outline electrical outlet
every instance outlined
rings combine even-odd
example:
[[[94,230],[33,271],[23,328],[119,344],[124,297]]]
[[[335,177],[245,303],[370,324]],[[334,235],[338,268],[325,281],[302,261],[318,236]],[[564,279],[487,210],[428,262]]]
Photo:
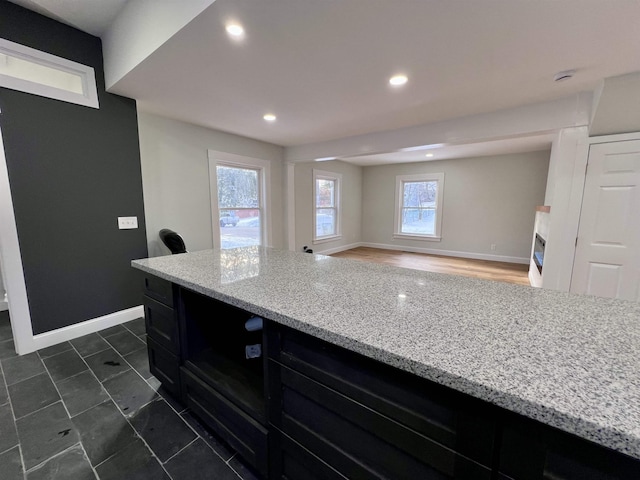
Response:
[[[129,217],[118,217],[118,228],[121,229],[137,229],[138,227],[138,223],[137,216],[133,216]]]
[[[261,344],[256,344],[254,345],[246,345],[245,350],[245,355],[246,359],[259,358],[262,354],[261,348]]]
[[[491,244],[491,251],[495,251],[496,249],[496,244]]]

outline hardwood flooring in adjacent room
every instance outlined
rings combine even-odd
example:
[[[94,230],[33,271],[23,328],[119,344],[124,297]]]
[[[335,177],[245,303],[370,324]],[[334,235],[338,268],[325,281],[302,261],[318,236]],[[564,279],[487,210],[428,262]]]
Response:
[[[528,274],[528,265],[453,257],[381,249],[366,247],[358,247],[353,249],[337,253],[330,256],[341,258],[346,258],[390,265],[400,267],[433,272],[452,274],[525,285],[529,285]]]

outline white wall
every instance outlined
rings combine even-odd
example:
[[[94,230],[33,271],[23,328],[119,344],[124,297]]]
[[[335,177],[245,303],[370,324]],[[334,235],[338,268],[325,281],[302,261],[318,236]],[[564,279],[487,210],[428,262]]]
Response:
[[[280,248],[284,246],[283,191],[283,147],[235,135],[209,129],[147,113],[139,112],[138,118],[146,225],[150,256],[164,255],[170,253],[158,238],[159,229],[170,228],[181,234],[189,251],[213,248],[208,165],[208,149],[271,161],[271,178],[272,210],[271,214],[272,228],[272,246]]]
[[[361,242],[362,187],[362,167],[356,166],[340,161],[330,161],[326,162],[300,163],[295,164],[295,228],[296,236],[295,240],[296,250],[300,251],[304,245],[309,246],[316,253],[340,251],[343,247]],[[341,198],[342,218],[342,239],[313,244],[314,217],[313,212],[313,168],[320,170],[342,174]]]
[[[364,243],[389,246],[396,248],[406,247],[415,251],[428,250],[446,255],[457,255],[528,263],[535,217],[535,206],[543,203],[549,160],[549,151],[509,155],[365,167],[363,177],[363,197],[362,238]],[[441,242],[399,239],[393,239],[395,200],[395,176],[400,175],[440,172],[445,174],[443,207],[442,238]],[[491,244],[496,244],[496,251],[491,251]]]

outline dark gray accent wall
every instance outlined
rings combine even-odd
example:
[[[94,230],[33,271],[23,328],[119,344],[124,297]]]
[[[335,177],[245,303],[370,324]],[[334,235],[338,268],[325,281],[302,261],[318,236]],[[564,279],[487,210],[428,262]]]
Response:
[[[100,39],[5,1],[0,0],[0,37],[93,67],[96,73],[100,108],[95,109],[2,88],[0,88],[0,118],[34,335],[139,305],[141,301],[137,275],[130,266],[130,260],[147,256],[136,106],[135,101],[105,92],[101,43]],[[117,216],[138,216],[139,228],[135,230],[118,230]]]

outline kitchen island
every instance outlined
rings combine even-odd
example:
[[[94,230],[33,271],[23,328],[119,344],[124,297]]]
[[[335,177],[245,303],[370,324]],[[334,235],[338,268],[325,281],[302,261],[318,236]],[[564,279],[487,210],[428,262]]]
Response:
[[[427,478],[541,478],[640,478],[640,304],[544,290],[508,284],[259,247],[230,250],[213,250],[133,261],[133,266],[146,273],[145,289],[154,309],[146,308],[151,360],[161,381],[197,410],[207,393],[219,407],[208,423],[263,472],[274,478],[296,478],[314,471],[318,478],[375,477],[383,472],[392,479],[402,466]],[[253,314],[266,319],[262,337],[248,340],[262,346],[264,362],[245,369],[216,332],[244,341],[240,328],[228,330],[227,322],[242,326]],[[312,410],[349,439],[347,446],[303,416]],[[190,357],[205,351],[205,343],[224,353],[208,371]],[[362,453],[348,448],[368,442],[378,458],[359,460]],[[267,450],[251,442],[257,438],[269,438]],[[236,427],[244,415],[252,428]],[[340,411],[349,412],[349,423],[336,416]],[[443,465],[429,459],[430,448],[434,458],[447,458]],[[391,458],[386,464],[375,463],[385,455]],[[409,446],[426,442],[416,453]]]

